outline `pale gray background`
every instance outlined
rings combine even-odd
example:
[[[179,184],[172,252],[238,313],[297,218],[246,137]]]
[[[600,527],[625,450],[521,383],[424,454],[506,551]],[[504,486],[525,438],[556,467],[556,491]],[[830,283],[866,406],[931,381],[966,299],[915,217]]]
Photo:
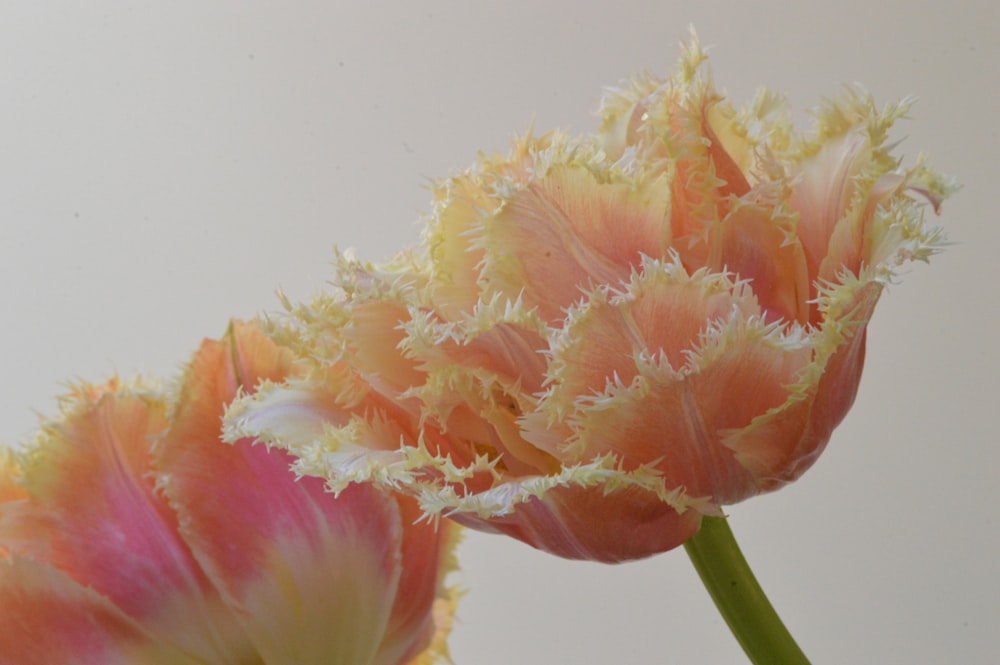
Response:
[[[667,73],[691,22],[710,46],[716,81],[740,104],[761,84],[785,92],[800,111],[847,82],[861,81],[884,103],[913,92],[922,100],[896,134],[910,161],[923,149],[938,168],[959,177],[966,189],[946,204],[942,221],[956,245],[929,266],[919,266],[882,300],[870,329],[869,358],[857,404],[814,469],[790,489],[732,508],[733,526],[764,586],[815,663],[995,663],[1000,612],[997,414],[1000,410],[998,172],[998,2],[887,2],[574,2],[214,3],[72,2],[0,2],[0,309],[2,316],[1,440],[19,441],[35,426],[34,410],[51,414],[61,382],[76,377],[98,380],[112,372],[172,373],[203,336],[222,334],[228,315],[247,317],[278,307],[272,293],[277,286],[302,299],[327,279],[333,243],[377,260],[418,239],[417,219],[428,206],[427,180],[469,165],[477,150],[505,149],[509,138],[529,126],[591,131],[600,89],[640,70]],[[459,664],[740,663],[742,658],[681,551],[618,567],[563,562],[510,540],[472,534],[461,551],[468,590],[451,644]]]

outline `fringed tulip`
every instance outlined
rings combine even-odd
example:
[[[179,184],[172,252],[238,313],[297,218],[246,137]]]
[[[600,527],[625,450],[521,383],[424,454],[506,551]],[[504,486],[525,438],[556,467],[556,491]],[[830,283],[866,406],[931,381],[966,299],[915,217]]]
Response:
[[[931,256],[943,238],[924,222],[924,205],[938,206],[952,186],[921,164],[903,169],[887,142],[887,130],[909,108],[906,102],[877,110],[868,95],[854,89],[820,107],[811,137],[792,131],[783,100],[765,91],[739,113],[716,91],[702,69],[705,54],[692,42],[672,79],[641,77],[606,95],[599,134],[573,140],[559,133],[519,139],[507,157],[485,156],[471,169],[436,185],[436,202],[421,249],[376,266],[341,257],[333,292],[304,305],[290,305],[290,323],[273,333],[312,361],[312,371],[237,402],[228,416],[229,437],[257,437],[297,455],[296,471],[325,478],[336,492],[364,480],[409,493],[430,515],[445,515],[477,530],[504,533],[559,556],[611,562],[643,557],[679,546],[696,533],[704,515],[719,515],[723,507],[792,482],[814,463],[854,400],[865,354],[865,329],[881,292],[902,264]]]
[[[352,486],[335,499],[315,477],[298,480],[288,470],[290,455],[241,440],[228,446],[219,439],[224,406],[262,381],[282,381],[292,372],[293,354],[270,341],[254,326],[236,322],[221,341],[205,341],[193,359],[175,396],[142,384],[83,386],[65,402],[61,419],[46,424],[34,445],[16,461],[7,453],[0,460],[0,658],[11,665],[189,663],[193,664],[274,665],[318,663],[371,664],[428,663],[447,657],[444,640],[454,602],[442,579],[450,568],[455,530],[448,525],[414,524],[421,514],[415,500],[367,486]]]

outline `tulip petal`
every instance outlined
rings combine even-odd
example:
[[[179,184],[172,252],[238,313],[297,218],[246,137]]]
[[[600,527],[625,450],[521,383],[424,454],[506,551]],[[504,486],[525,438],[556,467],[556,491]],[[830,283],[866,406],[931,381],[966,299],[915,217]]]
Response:
[[[627,469],[654,461],[668,487],[682,487],[693,496],[709,496],[720,504],[735,503],[759,492],[755,481],[721,439],[727,429],[748,426],[756,415],[786,403],[790,395],[787,386],[795,383],[812,355],[810,348],[781,341],[771,327],[738,324],[717,334],[724,340],[697,356],[699,369],[682,377],[653,364],[643,370],[641,379],[582,408],[570,421],[576,433],[573,442],[574,452],[585,458],[610,452],[617,453]]]
[[[30,498],[5,504],[0,515],[0,547],[48,563],[110,599],[129,616],[147,627],[153,636],[206,663],[239,663],[244,656],[242,632],[220,605],[221,601],[178,535],[176,517],[154,488],[150,475],[150,438],[161,434],[165,426],[165,404],[152,394],[133,388],[121,388],[114,382],[104,388],[83,387],[60,421],[49,424],[26,462],[24,487]]]
[[[422,374],[415,369],[411,360],[405,358],[400,351],[400,344],[404,341],[403,325],[410,320],[410,314],[404,304],[392,302],[365,302],[352,308],[350,321],[341,331],[347,346],[346,352],[352,355],[352,364],[372,386],[384,394],[396,396],[423,380]]]
[[[546,347],[546,326],[533,311],[528,311],[520,299],[514,302],[502,300],[498,294],[491,301],[478,303],[469,317],[459,325],[453,322],[443,321],[436,316],[424,311],[416,312],[410,322],[404,326],[406,337],[402,344],[405,353],[419,363],[419,370],[426,372],[458,366],[467,369],[481,378],[492,377],[507,388],[515,384],[522,390],[532,394],[541,391],[545,377],[546,363],[542,352]]]
[[[110,602],[92,589],[82,586],[60,571],[34,561],[16,556],[0,560],[0,654],[5,665],[199,665],[208,661],[189,657],[149,635]]]
[[[717,271],[734,273],[737,278],[748,281],[769,322],[795,322],[804,325],[808,322],[810,292],[809,275],[804,253],[789,218],[769,206],[748,202],[739,202],[727,215],[714,237],[710,267]]]
[[[484,273],[491,289],[496,289],[513,299],[521,294],[527,306],[537,306],[543,319],[549,322],[562,320],[564,307],[579,300],[581,289],[587,290],[600,283],[616,285],[628,278],[631,270],[639,265],[643,255],[656,256],[661,254],[669,241],[669,230],[664,223],[668,204],[665,188],[660,180],[641,185],[598,181],[598,177],[583,166],[555,166],[545,175],[514,194],[486,228],[484,244],[487,249],[488,263]]]
[[[817,349],[817,356],[806,370],[798,384],[789,387],[790,397],[785,403],[763,412],[746,427],[724,433],[724,444],[734,451],[737,459],[754,477],[762,490],[772,490],[794,481],[812,465],[824,449],[833,430],[847,413],[856,395],[861,376],[865,350],[865,328],[881,292],[881,285],[876,282],[860,282],[840,287],[836,292],[837,302],[826,306],[832,319],[813,342]]]
[[[437,270],[434,298],[444,312],[459,313],[475,306],[479,296],[475,285],[479,275],[479,267],[483,257],[483,249],[472,247],[469,236],[477,227],[481,211],[490,207],[489,198],[472,176],[467,175],[439,184],[434,190],[438,208],[435,227],[429,231],[430,251],[434,257]]]
[[[559,464],[522,438],[516,422],[523,412],[534,409],[536,402],[533,396],[542,391],[546,373],[546,361],[542,353],[547,347],[546,328],[534,313],[524,311],[521,301],[500,306],[499,297],[488,303],[481,303],[463,326],[437,323],[426,317],[414,315],[414,325],[407,327],[406,353],[417,361],[427,377],[423,385],[408,392],[423,403],[423,420],[436,421],[453,442],[456,437],[474,442],[472,447],[478,452],[487,452],[514,473],[532,473],[554,470]],[[469,457],[455,449],[456,457]]]
[[[536,138],[530,133],[516,140],[508,156],[481,156],[478,164],[467,172],[437,185],[434,189],[437,210],[427,231],[427,243],[432,260],[435,280],[430,286],[436,307],[447,316],[458,315],[475,307],[479,297],[477,285],[485,253],[477,237],[481,230],[482,218],[495,212],[500,203],[495,190],[514,183],[525,184],[537,165],[538,157],[552,150],[565,141],[561,134],[554,132]]]
[[[402,568],[395,601],[379,652],[379,661],[386,664],[411,663],[422,651],[427,657],[427,663],[438,662],[433,656],[438,655],[449,662],[444,639],[447,635],[458,594],[444,585],[446,575],[458,568],[453,554],[459,538],[459,528],[449,520],[433,521],[423,519],[423,513],[415,499],[397,495],[402,524],[407,525],[404,529],[400,548]]]
[[[648,556],[677,547],[697,532],[703,514],[691,508],[682,512],[660,500],[656,496],[641,488],[623,488],[608,492],[593,488],[569,486],[552,488],[541,496],[516,505],[510,513],[494,516],[486,520],[469,513],[456,513],[452,517],[456,522],[475,529],[512,536],[536,548],[564,558],[616,563]]]
[[[157,449],[162,484],[180,518],[183,535],[266,662],[372,663],[388,622],[401,571],[398,555],[402,528],[396,504],[391,497],[369,486],[351,486],[334,499],[319,478],[296,479],[289,469],[292,458],[283,451],[272,451],[245,440],[228,447],[218,440],[224,407],[242,387],[248,389],[261,379],[278,380],[287,369],[289,359],[252,326],[236,326],[223,342],[206,341],[190,366],[171,429]]]
[[[826,255],[835,226],[845,213],[854,193],[854,181],[864,166],[870,148],[866,137],[855,131],[844,135],[825,145],[814,155],[804,160],[799,167],[800,171],[795,177],[789,203],[792,210],[800,215],[797,231],[805,253],[811,284],[820,278],[820,265]]]
[[[622,293],[613,295],[604,290],[595,291],[586,304],[571,311],[564,329],[553,342],[550,378],[552,385],[541,407],[556,420],[566,414],[576,400],[593,398],[618,385],[627,386],[638,376],[643,357],[648,362],[661,357],[660,365],[679,373],[685,368],[703,336],[714,324],[737,315],[747,318],[759,315],[759,309],[748,289],[723,274],[712,274],[703,270],[690,276],[675,255],[672,262],[645,259]]]

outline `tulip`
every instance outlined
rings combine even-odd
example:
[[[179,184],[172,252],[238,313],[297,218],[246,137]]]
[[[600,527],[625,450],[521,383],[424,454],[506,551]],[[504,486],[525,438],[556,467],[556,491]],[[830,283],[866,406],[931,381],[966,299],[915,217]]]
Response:
[[[224,405],[264,381],[281,381],[293,372],[293,353],[269,340],[253,325],[235,322],[222,340],[202,343],[175,394],[145,383],[81,385],[64,401],[62,417],[46,424],[33,445],[16,459],[8,452],[0,457],[0,655],[11,665],[190,663],[195,664],[428,663],[447,656],[444,641],[454,600],[442,580],[450,568],[454,528],[414,523],[421,515],[415,500],[367,486],[352,486],[335,499],[315,477],[295,481],[285,451],[269,451],[246,440],[228,446],[219,440]]]
[[[690,540],[706,517],[721,516],[723,507],[794,482],[815,462],[855,398],[865,353],[865,330],[883,288],[907,262],[926,259],[942,245],[942,234],[923,220],[927,201],[936,209],[953,186],[921,164],[902,169],[887,140],[888,128],[910,108],[907,101],[878,110],[868,95],[855,88],[820,107],[811,136],[793,130],[783,99],[765,91],[738,113],[713,87],[702,66],[706,56],[693,41],[672,78],[640,77],[605,97],[599,134],[572,139],[558,132],[518,139],[508,156],[484,156],[469,170],[439,183],[422,246],[378,266],[339,256],[334,292],[289,307],[289,322],[274,333],[311,361],[311,371],[236,402],[228,415],[227,437],[253,437],[293,452],[296,472],[326,478],[337,492],[356,482],[373,482],[417,497],[423,510],[483,531],[506,534],[561,557],[616,562],[662,553]]]

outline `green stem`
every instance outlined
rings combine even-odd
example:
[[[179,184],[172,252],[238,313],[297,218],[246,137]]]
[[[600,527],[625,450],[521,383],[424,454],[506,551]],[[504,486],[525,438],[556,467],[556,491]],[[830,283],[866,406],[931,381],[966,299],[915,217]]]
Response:
[[[701,579],[726,622],[752,663],[774,665],[808,664],[809,662],[784,625],[759,585],[737,544],[725,518],[717,517],[705,517],[699,532],[685,544],[685,548]]]

